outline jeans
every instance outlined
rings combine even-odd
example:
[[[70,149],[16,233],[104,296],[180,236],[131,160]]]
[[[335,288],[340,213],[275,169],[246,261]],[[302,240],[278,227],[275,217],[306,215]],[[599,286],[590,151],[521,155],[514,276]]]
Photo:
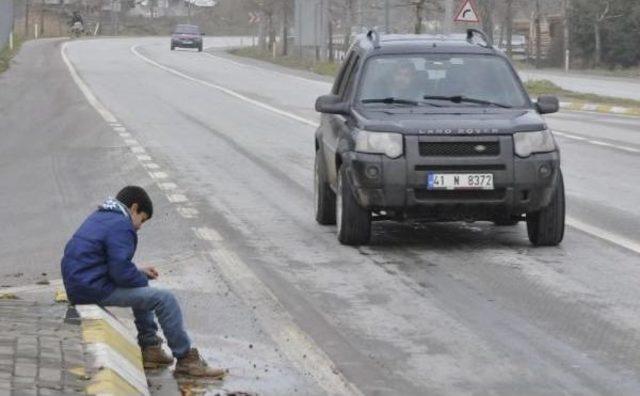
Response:
[[[107,297],[99,302],[101,306],[131,307],[135,318],[135,323],[138,333],[138,342],[142,348],[160,344],[161,340],[157,335],[158,327],[155,321],[156,316],[169,345],[174,357],[179,358],[185,356],[191,347],[191,342],[184,328],[182,313],[176,298],[171,292],[161,289],[150,287],[140,287],[138,288],[117,288]]]

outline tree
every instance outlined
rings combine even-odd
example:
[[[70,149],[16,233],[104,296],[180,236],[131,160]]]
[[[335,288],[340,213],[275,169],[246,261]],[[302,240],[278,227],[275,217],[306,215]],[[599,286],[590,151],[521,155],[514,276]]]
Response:
[[[597,4],[598,2],[595,3],[596,7],[599,5],[601,8],[596,13],[594,23],[595,56],[594,63],[596,67],[601,64],[602,56],[602,32],[601,34],[602,25],[607,21],[613,19],[620,18],[622,14],[615,15],[611,15],[611,1],[604,1],[604,4]]]

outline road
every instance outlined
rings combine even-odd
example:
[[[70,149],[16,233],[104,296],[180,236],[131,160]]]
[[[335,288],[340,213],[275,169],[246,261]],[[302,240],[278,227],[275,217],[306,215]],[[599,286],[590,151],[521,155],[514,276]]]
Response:
[[[601,76],[576,72],[572,71],[568,73],[557,70],[543,70],[527,69],[519,72],[524,80],[549,80],[564,89],[582,93],[594,94],[604,96],[640,100],[640,79],[636,78],[632,78]]]
[[[525,226],[498,228],[486,223],[435,224],[419,227],[396,224],[375,225],[372,246],[352,248],[337,245],[334,228],[317,226],[312,215],[313,136],[318,117],[312,109],[315,98],[329,90],[327,81],[309,75],[228,57],[217,50],[237,42],[232,38],[207,38],[210,53],[168,50],[168,39],[108,39],[70,42],[64,50],[70,69],[61,55],[61,41],[28,42],[13,68],[0,79],[0,112],[3,140],[0,150],[0,223],[0,281],[12,287],[31,284],[45,274],[54,279],[63,243],[81,220],[105,196],[127,183],[145,186],[156,202],[157,214],[141,232],[138,262],[156,263],[164,273],[159,285],[173,289],[184,303],[187,322],[197,344],[214,363],[228,365],[232,374],[222,387],[270,395],[297,394],[436,395],[440,394],[545,395],[637,395],[640,391],[640,238],[639,175],[640,169],[640,119],[596,114],[564,112],[548,118],[561,146],[567,187],[569,226],[564,244],[556,248],[534,248],[527,242]]]

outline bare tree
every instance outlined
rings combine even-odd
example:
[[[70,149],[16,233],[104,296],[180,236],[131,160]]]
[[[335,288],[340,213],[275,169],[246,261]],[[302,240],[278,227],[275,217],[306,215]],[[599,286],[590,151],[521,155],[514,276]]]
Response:
[[[600,65],[602,60],[602,36],[601,32],[602,26],[605,21],[621,17],[623,14],[613,15],[610,14],[611,10],[611,0],[607,0],[605,1],[600,1],[601,4],[596,4],[599,8],[597,13],[595,17],[594,25],[595,45],[594,62],[596,67]]]

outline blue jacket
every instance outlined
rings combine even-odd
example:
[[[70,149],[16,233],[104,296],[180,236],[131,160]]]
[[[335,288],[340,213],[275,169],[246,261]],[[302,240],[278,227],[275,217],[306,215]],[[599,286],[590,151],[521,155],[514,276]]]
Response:
[[[109,199],[99,207],[97,211],[90,215],[76,232],[66,246],[61,264],[62,276],[70,303],[80,304],[98,303],[112,293],[116,287],[125,288],[131,288],[148,286],[148,279],[145,274],[138,270],[132,261],[137,245],[137,233],[133,226],[128,209],[117,200]]]

